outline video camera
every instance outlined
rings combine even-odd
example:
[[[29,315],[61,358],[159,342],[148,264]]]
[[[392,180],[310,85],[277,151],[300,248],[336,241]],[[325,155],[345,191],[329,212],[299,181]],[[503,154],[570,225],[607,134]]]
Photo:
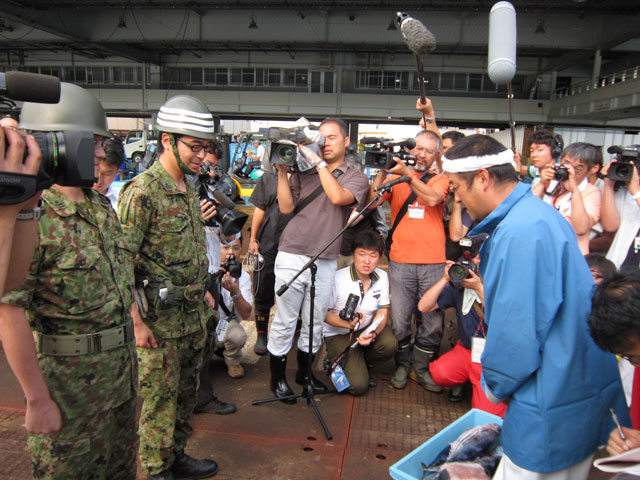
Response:
[[[55,183],[64,186],[91,187],[95,181],[94,160],[94,140],[92,131],[62,131],[34,132],[33,135],[40,148],[42,155],[41,165],[37,175],[26,175],[0,171],[0,205],[15,204],[21,203],[32,197],[38,191],[48,188]],[[0,74],[0,96],[0,102],[15,109],[14,100],[39,103],[58,103],[60,99],[60,79],[51,76],[14,71]],[[28,153],[25,148],[25,160]]]
[[[462,254],[459,260],[450,267],[448,275],[452,282],[460,282],[465,279],[471,277],[470,272],[472,271],[476,274],[478,274],[478,267],[471,260],[477,255],[482,244],[487,237],[484,235],[477,235],[472,237],[466,236],[460,239],[459,243],[462,248]]]
[[[610,165],[606,177],[619,182],[626,183],[630,181],[633,175],[633,170],[634,166],[640,173],[640,159],[638,158],[640,147],[639,145],[633,145],[628,147],[612,146],[607,149],[607,152],[614,155],[616,161]]]
[[[205,173],[199,175],[200,185],[198,191],[200,200],[208,200],[216,204],[216,214],[213,218],[206,221],[204,225],[211,226],[221,226],[222,232],[225,236],[235,235],[241,231],[248,218],[246,213],[234,211],[235,203],[230,199],[225,190],[230,190],[230,186],[224,182],[224,176],[220,170],[216,167],[203,162],[200,169]],[[213,177],[208,174],[212,171],[215,173]]]
[[[272,127],[268,129],[267,138],[270,148],[269,162],[272,164],[280,164],[288,166],[292,170],[297,169],[301,171],[306,171],[314,168],[314,164],[306,160],[303,154],[298,149],[299,144],[306,145],[322,158],[322,153],[321,149],[324,145],[325,140],[324,136],[303,117],[297,121],[295,126],[291,128]]]
[[[365,147],[365,166],[375,168],[388,170],[396,164],[395,158],[398,158],[410,167],[416,164],[416,158],[408,152],[416,146],[415,140],[411,138],[397,142],[373,137],[363,137],[360,141]]]

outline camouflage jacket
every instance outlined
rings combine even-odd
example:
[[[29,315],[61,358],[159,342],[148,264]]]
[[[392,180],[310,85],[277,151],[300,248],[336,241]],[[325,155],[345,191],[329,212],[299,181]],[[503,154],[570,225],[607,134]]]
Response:
[[[29,273],[21,286],[5,295],[1,302],[25,308],[32,330],[49,334],[79,334],[92,333],[129,322],[132,301],[133,275],[132,255],[124,246],[122,230],[108,199],[89,189],[84,190],[85,202],[71,202],[54,187],[42,193],[45,214],[38,223],[39,237]],[[137,372],[135,344],[125,347],[88,355],[67,357],[38,355],[39,363],[53,400],[59,405],[65,419],[88,415],[117,406],[136,394]]]
[[[198,197],[190,182],[186,181],[187,193],[178,190],[174,182],[160,162],[156,162],[153,166],[124,185],[120,193],[118,213],[129,249],[136,254],[135,269],[143,274],[152,282],[151,287],[157,287],[159,279],[166,278],[175,286],[195,286],[205,293],[208,279],[208,265],[204,227]],[[150,298],[148,316],[144,321],[157,338],[177,338],[198,331],[205,325],[210,309],[203,299],[193,304],[179,303],[167,310],[157,311],[153,305],[153,298]]]

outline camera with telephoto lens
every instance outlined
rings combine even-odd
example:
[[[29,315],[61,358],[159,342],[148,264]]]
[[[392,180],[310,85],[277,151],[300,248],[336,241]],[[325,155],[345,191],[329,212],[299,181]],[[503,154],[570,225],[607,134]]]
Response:
[[[318,131],[315,127],[311,127],[305,119],[301,119],[300,125],[292,128],[288,128],[272,127],[268,129],[267,138],[270,150],[269,161],[272,164],[280,164],[288,166],[292,170],[306,171],[314,168],[314,164],[306,159],[302,152],[298,148],[299,144],[305,145],[321,157],[325,139],[323,134]]]
[[[226,261],[220,265],[220,268],[226,272],[228,272],[232,278],[236,278],[236,279],[240,277],[242,272],[242,266],[240,262],[236,259],[235,255],[232,254],[228,256]]]
[[[612,146],[607,149],[608,153],[613,154],[616,161],[611,164],[607,173],[606,177],[618,182],[627,183],[632,179],[633,173],[633,168],[637,168],[640,173],[640,161],[638,157],[640,146],[636,145],[626,147]]]
[[[471,261],[478,253],[481,245],[487,236],[477,235],[473,237],[466,236],[460,239],[459,243],[462,248],[462,254],[458,261],[451,266],[448,273],[449,277],[452,282],[459,282],[471,276],[470,273],[472,271],[476,274],[478,274],[478,267]]]
[[[355,294],[350,294],[343,308],[339,313],[339,317],[346,321],[351,322],[355,318],[360,319],[360,314],[356,312],[356,308],[357,308],[360,297]]]
[[[204,225],[214,227],[221,226],[222,233],[226,236],[231,236],[239,233],[242,229],[248,218],[247,214],[242,212],[234,211],[235,204],[224,191],[229,190],[229,186],[224,181],[223,176],[217,168],[203,162],[200,167],[204,173],[199,175],[200,185],[198,191],[200,200],[208,200],[215,204],[216,208],[216,213],[214,217],[206,221]],[[212,178],[209,174],[210,170],[216,172]]]
[[[409,166],[415,165],[417,158],[408,152],[415,147],[415,140],[411,138],[397,142],[384,139],[365,137],[359,141],[365,145],[365,166],[373,168],[388,170],[396,164],[396,157]]]
[[[554,165],[553,167],[554,171],[554,175],[553,179],[559,182],[563,182],[569,179],[569,172],[568,170],[565,166],[561,165]]]

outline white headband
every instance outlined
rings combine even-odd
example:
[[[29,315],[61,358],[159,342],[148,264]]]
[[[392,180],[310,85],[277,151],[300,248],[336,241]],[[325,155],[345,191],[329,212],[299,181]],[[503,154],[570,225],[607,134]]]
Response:
[[[478,156],[473,156],[452,160],[446,158],[446,154],[442,157],[443,171],[451,173],[459,173],[476,171],[480,169],[487,168],[494,166],[506,164],[511,164],[516,170],[516,164],[514,160],[514,155],[512,150],[508,149],[499,153],[490,155]]]

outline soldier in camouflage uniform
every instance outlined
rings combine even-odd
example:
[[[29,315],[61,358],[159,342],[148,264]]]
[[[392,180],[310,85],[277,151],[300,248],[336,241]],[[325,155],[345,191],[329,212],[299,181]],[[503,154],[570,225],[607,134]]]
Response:
[[[31,453],[33,477],[51,479],[134,479],[136,475],[136,431],[135,402],[137,383],[136,355],[130,310],[133,302],[133,257],[124,247],[123,234],[109,200],[92,190],[90,182],[85,188],[56,185],[42,194],[45,215],[39,220],[37,245],[28,276],[19,288],[5,295],[0,306],[0,330],[6,355],[27,397],[26,427],[29,432],[28,447]],[[103,143],[108,134],[105,112],[98,101],[87,91],[75,85],[62,83],[60,103],[53,105],[24,103],[21,127],[28,130],[93,130],[95,164],[105,158]]]
[[[213,117],[203,103],[191,96],[176,96],[168,100],[160,109],[156,123],[159,132],[158,161],[150,168],[125,185],[120,193],[118,214],[130,249],[136,253],[136,274],[149,282],[143,290],[136,291],[136,304],[133,314],[140,371],[139,392],[144,401],[139,424],[140,443],[139,454],[143,467],[148,471],[150,479],[171,479],[175,477],[204,478],[215,475],[218,468],[215,461],[194,459],[183,452],[192,429],[190,421],[195,405],[199,370],[206,337],[206,322],[212,314],[213,299],[206,289],[208,278],[204,225],[197,194],[184,175],[196,173],[204,157],[213,150]]]

